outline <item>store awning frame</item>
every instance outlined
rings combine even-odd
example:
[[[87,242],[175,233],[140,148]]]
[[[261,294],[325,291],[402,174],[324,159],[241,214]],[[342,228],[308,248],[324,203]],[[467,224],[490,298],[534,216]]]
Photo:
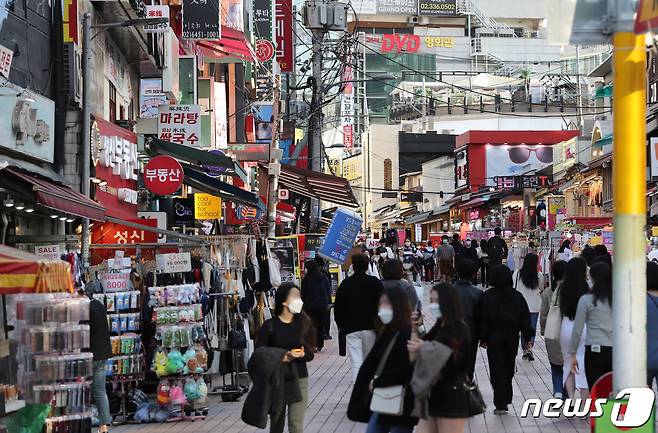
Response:
[[[219,180],[184,165],[185,178],[184,183],[194,188],[207,193],[220,197],[225,200],[238,204],[243,204],[250,207],[258,208],[264,211],[262,207],[262,202],[257,194],[252,193],[235,186]]]
[[[51,181],[30,174],[24,173],[20,170],[13,167],[7,167],[0,171],[3,175],[8,174],[23,183],[27,185],[34,194],[34,200],[41,205],[55,211],[64,213],[83,218],[88,218],[95,221],[103,221],[105,218],[105,208],[98,203],[66,186],[59,185]]]
[[[254,52],[244,33],[238,30],[222,25],[221,30],[221,37],[218,41],[206,40],[197,42],[197,46],[201,53],[209,62],[226,63],[238,63],[243,61],[253,63],[254,61]]]

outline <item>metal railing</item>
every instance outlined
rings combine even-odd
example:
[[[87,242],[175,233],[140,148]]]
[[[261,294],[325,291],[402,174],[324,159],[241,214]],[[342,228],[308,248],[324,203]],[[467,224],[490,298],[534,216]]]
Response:
[[[474,0],[457,0],[457,10],[458,14],[466,15],[470,15],[476,19],[482,27],[492,30],[497,36],[513,37],[517,37],[513,28],[506,24],[497,22],[496,20],[483,13],[477,6]]]

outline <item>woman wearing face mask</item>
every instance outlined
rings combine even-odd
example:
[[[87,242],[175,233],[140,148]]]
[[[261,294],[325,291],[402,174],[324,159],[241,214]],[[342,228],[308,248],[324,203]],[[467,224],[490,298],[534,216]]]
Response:
[[[412,375],[413,369],[407,349],[407,342],[411,335],[411,309],[405,291],[399,287],[394,287],[387,290],[380,298],[378,316],[380,323],[380,328],[374,345],[362,365],[355,384],[348,409],[348,417],[355,421],[368,422],[368,427],[366,433],[411,433],[418,420],[410,415],[413,409],[414,397],[408,385]],[[405,385],[404,412],[399,416],[387,415],[374,413],[369,410],[369,404],[373,389],[396,386]],[[382,370],[380,374],[376,374],[378,370]]]
[[[465,322],[460,297],[454,286],[446,283],[441,283],[433,287],[430,293],[430,312],[436,322],[423,340],[428,341],[437,341],[449,347],[452,352],[447,362],[441,369],[440,379],[433,385],[427,398],[427,403],[428,417],[419,421],[418,433],[459,433],[464,431],[466,421],[469,416],[468,400],[464,385],[468,380],[469,352],[470,341],[469,330]],[[424,341],[415,338],[408,342],[408,350],[414,363]]]
[[[471,241],[470,239],[466,239],[464,243],[465,249],[464,258],[467,258],[471,260],[475,263],[478,263],[479,258],[477,249],[478,245],[476,241]],[[473,284],[477,284],[477,271],[471,281]]]
[[[283,361],[295,369],[289,373],[298,378],[302,401],[286,405],[283,411],[275,415],[270,416],[270,433],[282,433],[284,429],[286,411],[288,415],[288,433],[302,433],[304,428],[304,419],[308,398],[308,372],[306,363],[314,358],[315,337],[311,321],[302,311],[303,305],[300,288],[292,284],[284,283],[276,291],[275,298],[274,317],[264,322],[259,332],[256,342],[256,347],[267,346],[288,350]],[[285,383],[278,385],[285,387]]]

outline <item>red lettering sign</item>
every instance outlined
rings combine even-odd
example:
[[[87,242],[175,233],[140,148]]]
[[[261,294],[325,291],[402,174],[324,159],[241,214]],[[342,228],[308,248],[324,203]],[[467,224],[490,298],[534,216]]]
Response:
[[[294,69],[293,46],[294,42],[293,37],[293,26],[294,26],[292,10],[292,0],[276,0],[275,7],[275,31],[276,53],[276,59],[280,66],[281,71],[286,72],[292,72]]]
[[[183,184],[184,176],[183,169],[180,163],[175,159],[169,156],[161,155],[150,160],[144,168],[144,181],[147,189],[157,195],[164,196],[172,194],[179,190]]]
[[[420,48],[421,41],[419,35],[405,34],[386,34],[382,36],[381,47],[381,51],[384,53],[392,52],[403,53],[416,53]]]

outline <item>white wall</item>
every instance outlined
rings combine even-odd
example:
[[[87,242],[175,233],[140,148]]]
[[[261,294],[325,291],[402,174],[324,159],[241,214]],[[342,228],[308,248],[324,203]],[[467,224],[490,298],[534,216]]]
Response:
[[[493,115],[489,117],[481,116],[469,116],[467,119],[462,116],[450,115],[444,119],[436,120],[433,125],[433,129],[437,131],[446,130],[452,130],[454,134],[461,134],[471,130],[559,130],[563,129],[564,123],[561,117],[546,117],[542,118],[534,117],[514,117],[502,115]]]
[[[369,134],[363,134],[364,142],[365,171],[367,175],[364,183],[368,189],[365,195],[365,203],[363,204],[364,214],[367,224],[370,224],[374,211],[388,205],[395,204],[398,202],[398,198],[382,198],[382,190],[384,187],[384,159],[391,159],[392,167],[392,178],[393,182],[392,189],[399,190],[399,156],[398,125],[382,125],[374,124],[370,126]],[[371,188],[377,188],[377,190],[368,190]]]
[[[446,200],[453,196],[446,193],[454,192],[454,158],[451,156],[445,156],[423,163],[422,166],[421,183],[422,181],[423,191],[436,192],[443,191],[445,194],[442,200],[439,194],[424,194],[422,208],[423,211],[428,211],[440,208]]]
[[[483,37],[481,40],[482,52],[491,54],[504,61],[515,62],[537,62],[560,61],[561,50],[560,46],[553,45],[549,45],[548,40],[544,39],[514,38]]]
[[[475,0],[476,6],[485,14],[494,18],[543,18],[546,16],[547,0]]]

